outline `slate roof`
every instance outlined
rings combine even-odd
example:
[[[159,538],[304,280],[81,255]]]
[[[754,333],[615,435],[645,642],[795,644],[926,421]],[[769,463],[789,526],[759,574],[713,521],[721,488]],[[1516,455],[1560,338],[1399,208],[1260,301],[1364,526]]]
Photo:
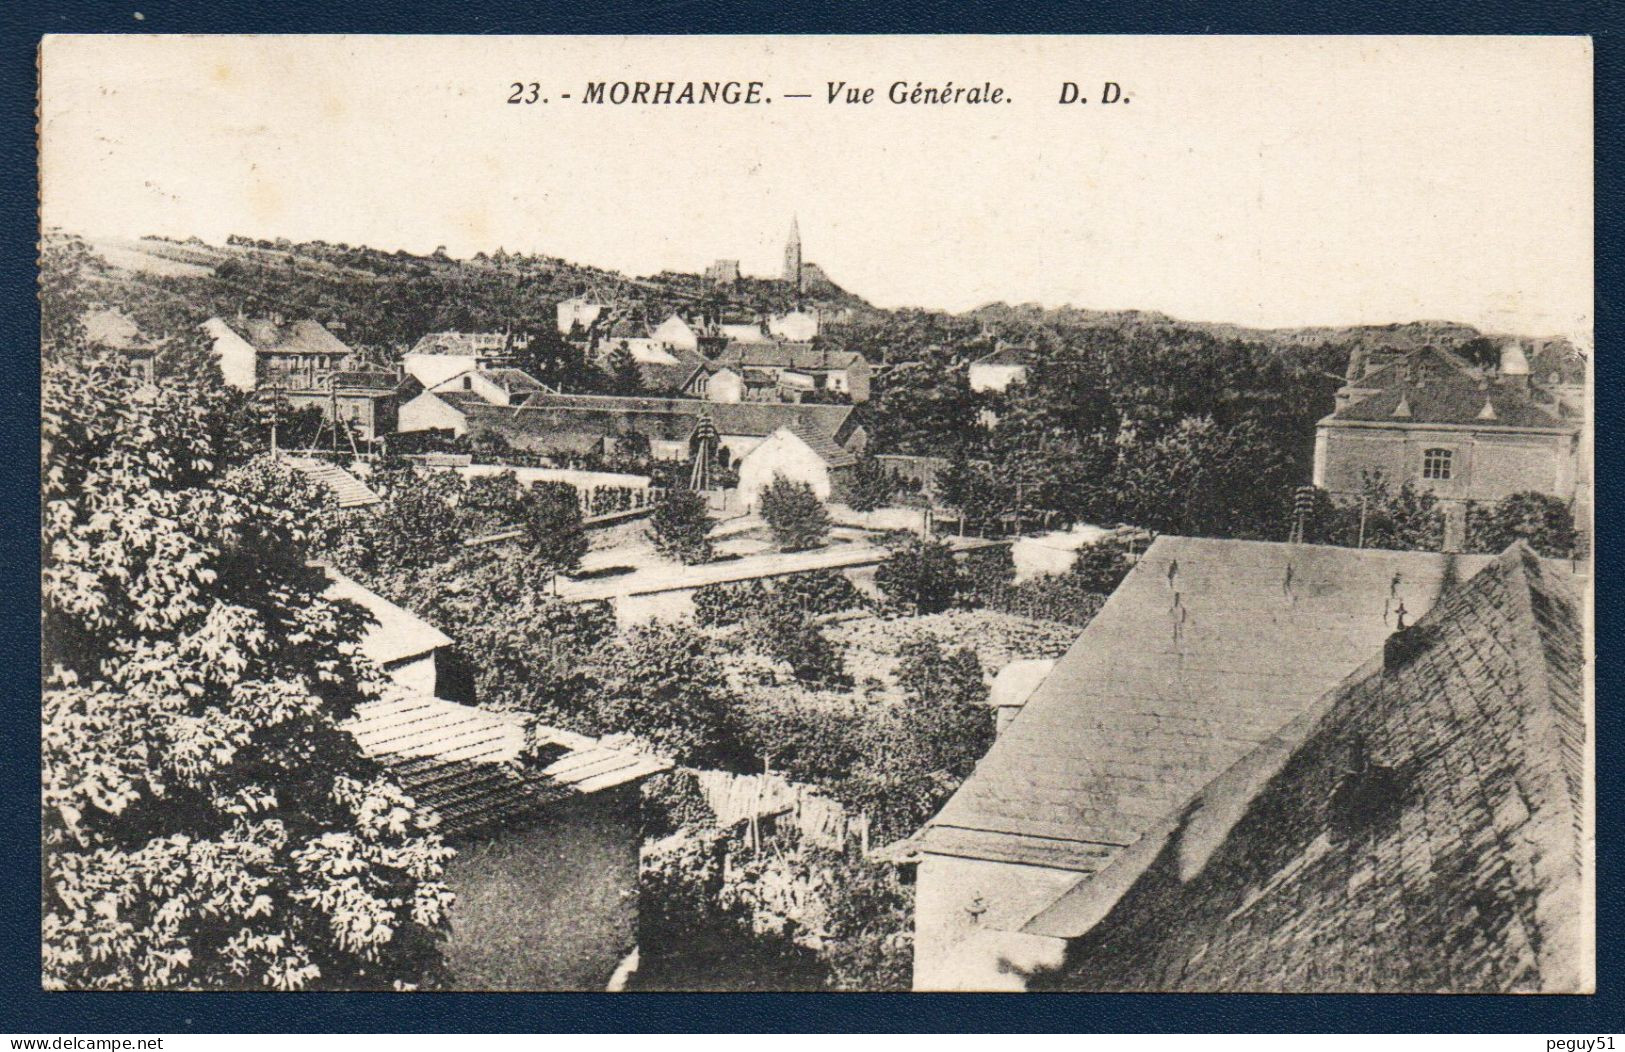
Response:
[[[502,355],[510,344],[510,337],[506,334],[446,331],[426,334],[417,341],[407,353],[423,355],[442,355],[488,357]],[[491,337],[501,336],[501,346],[491,347]]]
[[[847,440],[855,424],[852,406],[787,403],[720,403],[691,398],[632,397],[536,393],[521,407],[493,407],[477,397],[456,397],[467,392],[439,392],[435,394],[467,415],[470,426],[496,431],[513,439],[545,439],[554,434],[567,443],[570,434],[579,438],[614,433],[629,427],[656,438],[686,441],[701,414],[709,415],[720,434],[763,438],[779,428],[795,424],[832,437],[837,443]]]
[[[955,794],[919,835],[929,852],[1094,872],[1236,760],[1278,731],[1369,656],[1395,628],[1399,602],[1412,620],[1427,610],[1448,583],[1471,574],[1490,558],[1162,536],[1156,540]]]
[[[1074,939],[1063,973],[1041,984],[1093,990],[1243,991],[1584,992],[1594,988],[1585,828],[1586,733],[1583,608],[1572,577],[1517,544],[1471,579],[1452,588],[1430,612],[1314,706],[1205,788],[1195,800],[1096,877],[1085,880],[1025,926],[1026,932]]]
[[[1027,366],[1032,364],[1033,349],[1025,346],[1011,345],[1000,345],[992,352],[974,361],[973,365],[1008,366]]]
[[[261,354],[314,354],[340,356],[352,354],[352,350],[319,322],[312,319],[305,319],[279,325],[271,319],[258,318],[242,320],[232,320],[226,323]]]
[[[526,734],[517,718],[426,696],[405,696],[361,704],[346,726],[365,754],[380,761],[418,803],[432,808],[441,818],[441,832],[454,837],[497,832],[504,826],[527,819],[553,802],[626,784],[670,768],[669,761],[561,730],[542,727],[536,741],[546,749],[540,769],[521,763]]]
[[[347,509],[377,505],[383,501],[370,487],[340,466],[331,462],[314,458],[289,457],[287,462],[308,478],[328,488],[333,494],[340,508]]]
[[[850,467],[857,462],[857,457],[834,441],[833,437],[818,429],[798,420],[785,429],[806,445],[831,468],[839,468]]]
[[[81,319],[88,343],[120,351],[152,351],[152,343],[142,338],[138,324],[121,312],[112,308],[98,308],[86,312]]]
[[[752,343],[732,342],[713,359],[717,363],[736,368],[757,367],[806,371],[844,370],[850,368],[863,358],[861,354],[849,351],[833,351],[798,343]]]
[[[324,594],[328,599],[352,601],[366,609],[376,622],[361,640],[361,650],[366,657],[383,667],[426,655],[437,649],[451,645],[453,641],[436,627],[335,570],[328,567],[327,572],[331,582]]]
[[[1490,379],[1456,355],[1436,348],[1426,348],[1349,383],[1352,388],[1377,392],[1339,408],[1324,422],[1358,421],[1402,425],[1450,424],[1484,428],[1503,427],[1573,429],[1552,411],[1535,403],[1527,394],[1506,383]]]

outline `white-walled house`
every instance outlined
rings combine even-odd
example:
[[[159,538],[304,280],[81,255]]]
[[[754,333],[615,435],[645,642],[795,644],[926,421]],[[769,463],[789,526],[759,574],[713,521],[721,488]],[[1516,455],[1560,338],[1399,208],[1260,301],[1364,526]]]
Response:
[[[692,326],[679,315],[673,314],[651,332],[650,336],[656,342],[669,348],[692,351],[698,349],[699,336]]]
[[[969,367],[969,384],[973,392],[993,391],[1002,392],[1013,384],[1026,383],[1031,365],[1031,352],[1029,348],[1001,344],[994,352],[975,361]]]
[[[549,390],[546,386],[522,370],[516,368],[471,369],[447,379],[428,389],[435,392],[460,391],[473,393],[493,405],[508,406],[523,404],[530,396]]]
[[[604,305],[590,302],[583,298],[578,297],[561,301],[557,306],[556,311],[557,317],[556,321],[558,332],[567,336],[578,326],[583,331],[590,329],[606,309]]]
[[[793,425],[779,428],[743,457],[739,464],[739,499],[746,508],[758,507],[761,492],[771,485],[777,475],[808,484],[821,500],[843,500],[856,457],[829,437],[802,426]]]
[[[375,621],[360,641],[362,654],[382,668],[397,685],[411,692],[434,696],[441,687],[440,674],[445,653],[454,642],[439,629],[332,568],[326,568],[330,583],[324,594],[327,599],[351,601],[364,608]]]
[[[256,387],[256,373],[257,351],[246,339],[220,318],[214,317],[203,323],[201,327],[205,334],[211,339],[223,380],[229,386],[241,391],[253,391]]]
[[[809,342],[817,336],[820,330],[818,315],[805,311],[798,310],[770,317],[767,324],[769,332],[777,338],[791,342]]]

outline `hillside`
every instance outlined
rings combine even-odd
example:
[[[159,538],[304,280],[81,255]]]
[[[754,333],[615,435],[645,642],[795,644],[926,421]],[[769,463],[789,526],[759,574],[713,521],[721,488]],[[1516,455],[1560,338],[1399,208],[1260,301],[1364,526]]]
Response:
[[[329,323],[352,344],[387,355],[413,343],[426,332],[451,329],[468,331],[553,329],[557,302],[581,294],[609,304],[616,312],[657,322],[678,307],[746,317],[799,306],[837,311],[873,310],[861,299],[827,282],[800,297],[782,281],[748,278],[724,289],[697,275],[666,273],[640,278],[540,255],[498,253],[459,260],[439,252],[423,255],[322,242],[256,241],[234,237],[224,246],[156,238],[93,241],[95,295],[120,306],[146,324],[164,332],[209,316],[280,311],[290,316],[310,316]]]

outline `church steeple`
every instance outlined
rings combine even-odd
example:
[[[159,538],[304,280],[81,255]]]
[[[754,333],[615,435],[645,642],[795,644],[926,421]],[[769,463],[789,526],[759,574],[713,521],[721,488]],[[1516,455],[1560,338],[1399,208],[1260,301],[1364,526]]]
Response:
[[[793,216],[788,240],[785,248],[783,280],[792,284],[798,293],[802,287],[802,248],[797,218]]]

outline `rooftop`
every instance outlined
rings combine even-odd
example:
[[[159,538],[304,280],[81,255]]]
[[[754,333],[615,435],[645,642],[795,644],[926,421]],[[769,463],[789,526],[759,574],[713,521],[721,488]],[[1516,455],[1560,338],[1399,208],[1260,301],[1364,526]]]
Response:
[[[342,356],[352,354],[351,349],[330,332],[324,325],[313,319],[305,319],[292,322],[280,322],[267,318],[235,319],[225,323],[262,354],[312,354]]]
[[[1521,992],[1583,992],[1594,988],[1585,832],[1586,717],[1583,606],[1568,576],[1518,544],[1439,600],[1431,611],[1328,694],[1214,781],[1096,877],[1084,880],[1027,924],[1024,931],[1074,940],[1064,972],[1045,983],[1090,990]]]
[[[333,494],[340,508],[347,509],[377,505],[383,501],[369,486],[337,464],[315,458],[288,457],[288,463],[311,480],[328,488]]]
[[[670,768],[670,762],[627,748],[619,748],[596,739],[551,728],[542,728],[533,740],[545,748],[539,768],[521,761],[526,742],[525,726],[515,717],[425,696],[404,696],[361,704],[346,726],[365,754],[382,762],[416,801],[435,810],[442,819],[442,832],[454,836],[487,832],[528,817],[558,800],[624,785]]]
[[[849,467],[857,463],[857,457],[837,443],[832,436],[800,420],[783,429],[788,431],[820,457],[831,468]]]
[[[1483,428],[1494,427],[1573,429],[1552,410],[1539,405],[1528,394],[1509,383],[1488,378],[1455,355],[1429,347],[1350,383],[1351,387],[1376,391],[1371,395],[1338,408],[1325,422],[1347,421],[1403,425],[1432,424],[1465,425]]]
[[[799,343],[761,343],[736,341],[729,344],[714,359],[715,363],[736,368],[759,367],[816,371],[850,368],[864,357],[852,351],[833,351]]]
[[[437,649],[451,645],[453,641],[436,627],[335,570],[329,567],[327,572],[332,582],[324,594],[328,599],[352,601],[366,609],[376,623],[361,640],[363,655],[383,667],[426,655]]]
[[[1094,873],[1236,760],[1275,733],[1368,657],[1397,626],[1401,607],[1411,621],[1426,611],[1449,583],[1471,574],[1490,558],[1162,536],[1155,541],[947,804],[919,835],[930,852]]]

